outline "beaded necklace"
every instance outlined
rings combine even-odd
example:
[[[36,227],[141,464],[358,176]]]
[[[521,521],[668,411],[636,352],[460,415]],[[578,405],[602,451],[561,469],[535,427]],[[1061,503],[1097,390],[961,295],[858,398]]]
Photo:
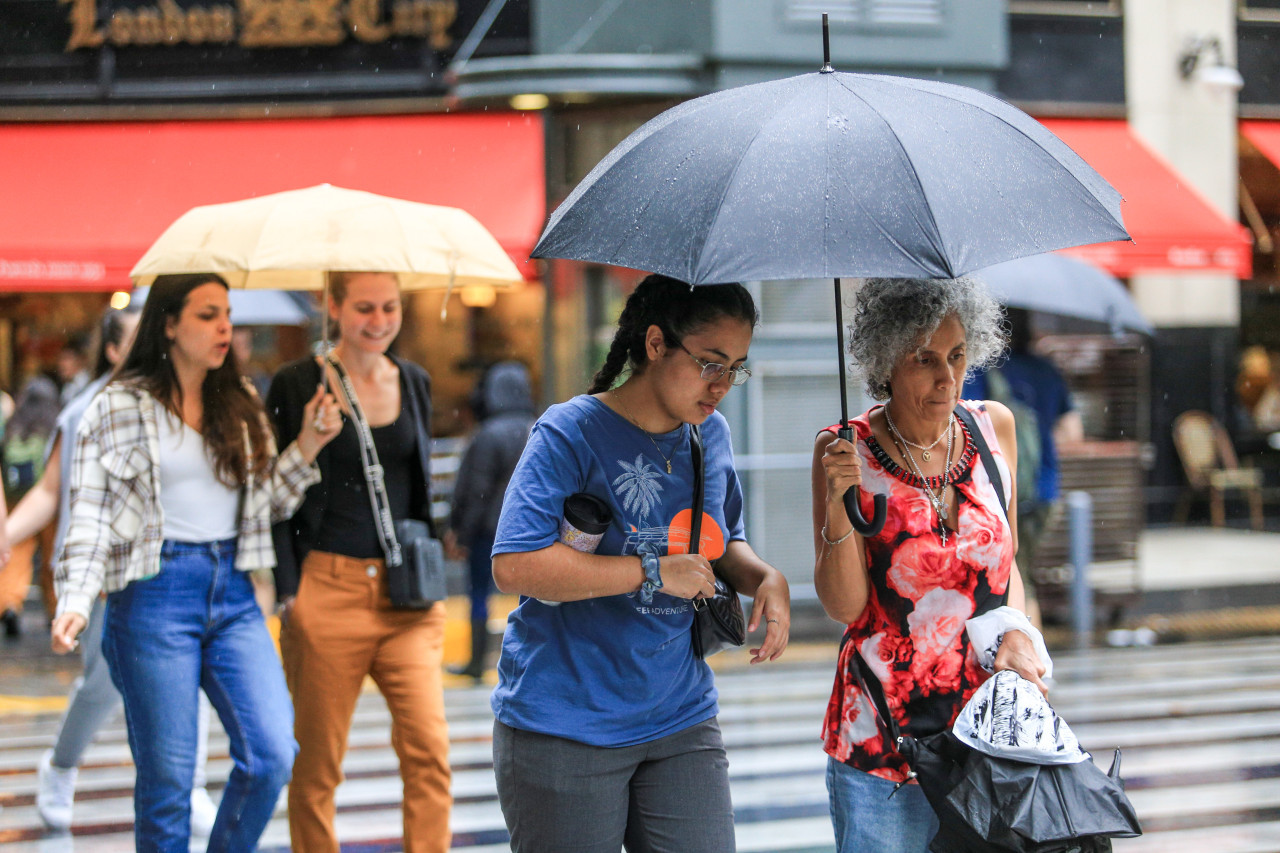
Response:
[[[954,416],[949,416],[947,427],[931,447],[937,444],[944,435],[948,438],[945,465],[938,491],[934,491],[910,450],[910,446],[921,447],[905,440],[893,421],[887,403],[883,408],[887,424],[892,435],[908,462],[910,467],[921,481],[921,487],[938,516],[941,540],[942,544],[946,545],[948,510],[944,500],[947,488],[950,482],[952,460],[954,444]]]

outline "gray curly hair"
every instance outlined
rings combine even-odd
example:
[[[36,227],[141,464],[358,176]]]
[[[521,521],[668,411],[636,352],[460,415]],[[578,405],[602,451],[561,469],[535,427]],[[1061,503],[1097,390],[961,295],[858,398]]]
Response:
[[[948,316],[955,315],[965,330],[967,366],[970,373],[993,364],[1005,350],[1009,331],[1003,309],[990,294],[984,282],[975,277],[965,276],[956,279],[867,279],[857,293],[853,320],[850,330],[849,353],[865,381],[865,390],[872,399],[885,401],[890,395],[889,380],[895,367],[901,359],[924,344]]]

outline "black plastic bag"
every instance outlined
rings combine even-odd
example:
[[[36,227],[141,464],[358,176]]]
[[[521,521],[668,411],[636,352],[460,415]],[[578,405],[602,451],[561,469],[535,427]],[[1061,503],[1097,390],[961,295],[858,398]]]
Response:
[[[1090,759],[1075,764],[1043,765],[994,757],[970,748],[949,731],[919,739],[902,736],[898,745],[938,817],[940,828],[929,849],[938,853],[1111,853],[1111,838],[1140,836],[1141,827],[1120,779],[1120,753],[1117,749],[1110,772],[1104,774]]]

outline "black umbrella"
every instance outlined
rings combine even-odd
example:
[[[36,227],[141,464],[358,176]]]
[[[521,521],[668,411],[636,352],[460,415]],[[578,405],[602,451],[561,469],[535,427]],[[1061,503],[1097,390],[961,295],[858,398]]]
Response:
[[[929,848],[935,853],[1111,853],[1111,838],[1140,836],[1142,829],[1119,776],[1120,754],[1117,749],[1110,772],[1104,774],[1090,759],[1075,764],[1043,765],[994,757],[966,746],[949,730],[921,739],[902,737],[898,744],[939,820],[939,829]]]
[[[882,276],[949,278],[1006,260],[1065,247],[1128,238],[1119,211],[1120,195],[1064,143],[1023,112],[989,95],[958,85],[880,75],[837,73],[830,67],[826,18],[824,14],[824,66],[820,72],[727,90],[688,101],[659,115],[626,138],[581,182],[553,214],[531,256],[585,260],[657,272],[694,284],[834,277],[840,350],[842,425],[848,422],[840,293],[840,278]],[[856,528],[867,534],[880,529],[864,522],[853,489],[845,498]]]

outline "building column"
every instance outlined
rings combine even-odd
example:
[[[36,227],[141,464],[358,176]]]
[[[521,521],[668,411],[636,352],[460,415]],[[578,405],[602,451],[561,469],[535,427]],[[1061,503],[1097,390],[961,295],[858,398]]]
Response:
[[[1237,98],[1234,90],[1210,87],[1193,77],[1184,80],[1178,62],[1194,40],[1217,39],[1223,60],[1234,67],[1236,59],[1236,4],[1231,0],[1126,0],[1124,13],[1126,101],[1130,126],[1208,201],[1233,222],[1238,214]],[[1137,306],[1156,328],[1152,354],[1152,441],[1157,452],[1148,495],[1153,517],[1163,518],[1181,486],[1182,474],[1170,432],[1173,419],[1186,409],[1207,409],[1230,428],[1234,412],[1232,393],[1240,319],[1239,282],[1230,275],[1196,274],[1134,276],[1129,283]],[[1213,62],[1212,51],[1202,54],[1201,62]]]

